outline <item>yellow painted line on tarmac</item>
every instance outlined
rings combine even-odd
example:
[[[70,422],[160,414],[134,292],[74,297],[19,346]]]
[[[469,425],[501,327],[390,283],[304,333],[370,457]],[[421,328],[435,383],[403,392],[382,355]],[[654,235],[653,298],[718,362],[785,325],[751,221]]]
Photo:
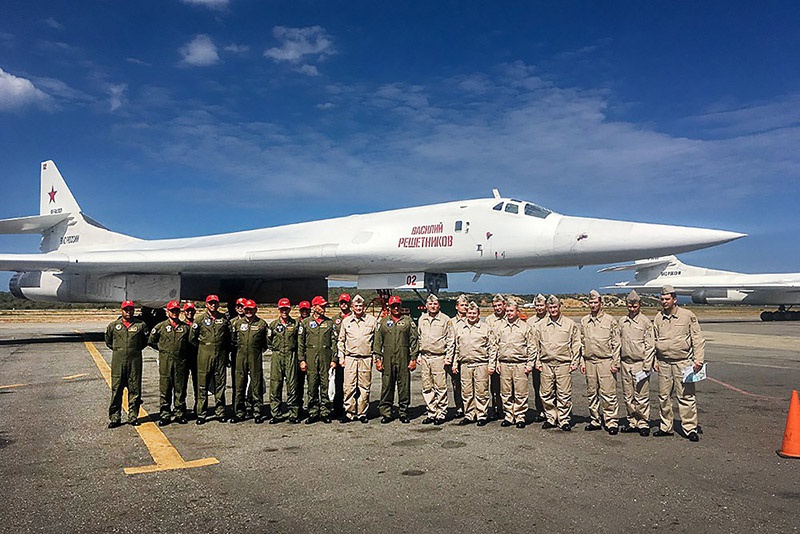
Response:
[[[88,376],[87,373],[81,373],[79,374],[71,375],[63,377],[61,378],[64,380],[69,380],[83,377]]]
[[[185,461],[158,426],[153,421],[147,421],[134,428],[147,447],[155,463],[151,465],[124,468],[124,472],[129,475],[171,470],[185,469],[212,465],[220,463],[217,459],[212,457],[189,461]],[[110,367],[93,343],[85,340],[84,344],[110,389],[111,386],[111,371]],[[139,418],[144,419],[148,416],[148,412],[140,406]],[[126,397],[123,395],[123,411],[127,411],[128,407]]]
[[[0,390],[7,389],[13,389],[27,386],[30,384],[17,383],[19,384],[0,385]]]

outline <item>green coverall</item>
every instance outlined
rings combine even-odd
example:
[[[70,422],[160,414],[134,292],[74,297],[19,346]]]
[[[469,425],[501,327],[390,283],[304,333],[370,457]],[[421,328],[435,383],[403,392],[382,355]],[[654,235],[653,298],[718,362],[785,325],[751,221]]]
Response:
[[[308,390],[307,410],[309,417],[317,418],[330,416],[332,409],[332,402],[328,395],[330,364],[336,350],[336,332],[333,322],[328,318],[323,316],[319,323],[311,316],[303,320],[298,330],[298,358],[300,362],[305,361],[307,366]]]
[[[199,387],[196,405],[197,420],[205,420],[208,403],[207,397],[209,384],[213,378],[213,391],[215,399],[215,416],[224,418],[225,410],[226,364],[231,345],[231,338],[230,323],[224,315],[218,314],[216,318],[212,317],[207,311],[198,315],[192,326],[189,342],[198,347],[197,358]]]
[[[279,318],[270,323],[269,334],[269,342],[271,350],[270,399],[272,418],[281,416],[281,404],[284,380],[286,384],[286,391],[288,416],[297,419],[299,415],[300,404],[297,392],[297,382],[299,371],[297,355],[298,341],[298,322],[293,318],[289,317],[285,325]]]
[[[382,416],[389,418],[393,417],[394,390],[397,386],[399,413],[400,417],[407,416],[410,403],[411,389],[411,375],[408,366],[410,361],[417,358],[418,352],[418,334],[415,322],[409,316],[402,316],[396,321],[391,315],[380,319],[375,334],[373,344],[373,353],[377,361],[382,361],[383,366],[379,409]]]
[[[190,354],[195,348],[188,342],[191,329],[189,325],[179,320],[175,322],[168,319],[157,324],[150,333],[148,345],[159,352],[159,379],[160,401],[160,416],[162,420],[168,420],[172,415],[173,406],[175,417],[179,419],[186,417],[186,387]]]
[[[137,419],[141,403],[142,369],[142,350],[147,346],[148,330],[143,320],[134,318],[127,326],[121,317],[107,325],[105,336],[105,345],[112,350],[111,377],[111,401],[109,407],[109,418],[111,422],[120,423],[123,388],[128,387],[128,416],[129,420]]]
[[[242,419],[246,416],[246,407],[251,406],[256,417],[262,416],[264,387],[263,382],[263,353],[267,348],[268,327],[265,321],[254,315],[252,318],[243,317],[236,322],[235,339],[236,350],[235,375],[235,412],[237,418]],[[250,383],[248,388],[248,374]]]

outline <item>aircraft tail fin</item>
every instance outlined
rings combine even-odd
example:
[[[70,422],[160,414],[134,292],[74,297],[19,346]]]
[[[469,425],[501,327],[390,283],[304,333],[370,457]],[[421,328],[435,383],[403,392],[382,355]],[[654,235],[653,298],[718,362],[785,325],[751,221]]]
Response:
[[[81,209],[55,164],[51,159],[41,163],[40,184],[40,216],[48,215],[65,214],[69,213],[74,214],[80,213]]]
[[[42,235],[40,250],[45,253],[59,250],[63,251],[90,247],[95,248],[99,245],[114,245],[139,241],[139,239],[111,231],[84,214],[53,161],[49,160],[41,163],[40,186],[40,215],[0,220],[0,234],[15,234],[38,233]]]

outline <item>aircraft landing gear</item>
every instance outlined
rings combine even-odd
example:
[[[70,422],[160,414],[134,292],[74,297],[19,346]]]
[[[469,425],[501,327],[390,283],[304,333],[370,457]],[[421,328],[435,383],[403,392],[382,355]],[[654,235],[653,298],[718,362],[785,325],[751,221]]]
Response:
[[[782,305],[775,311],[763,311],[760,315],[761,320],[765,322],[780,321],[800,321],[800,312],[790,310],[791,306],[787,307]]]
[[[156,309],[144,306],[141,309],[141,318],[147,325],[148,329],[152,330],[153,327],[160,322],[166,319],[166,312],[164,308],[158,308]]]

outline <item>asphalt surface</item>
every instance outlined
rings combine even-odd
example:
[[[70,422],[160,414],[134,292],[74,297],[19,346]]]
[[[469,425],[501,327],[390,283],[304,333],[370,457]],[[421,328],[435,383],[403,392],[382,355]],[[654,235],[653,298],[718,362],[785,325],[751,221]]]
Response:
[[[752,320],[700,321],[708,337],[707,356],[711,378],[697,387],[703,433],[698,444],[679,437],[660,438],[582,431],[586,408],[584,380],[575,375],[575,431],[567,433],[530,424],[526,429],[502,428],[495,421],[482,428],[456,426],[454,420],[441,427],[421,426],[422,400],[418,376],[413,378],[412,404],[415,418],[409,425],[378,423],[379,373],[374,373],[370,424],[256,425],[252,423],[167,426],[162,431],[186,461],[214,457],[218,465],[127,476],[122,469],[154,463],[144,441],[131,426],[106,430],[109,390],[77,330],[85,332],[106,359],[111,356],[101,340],[102,323],[0,324],[0,532],[476,532],[567,531],[746,532],[797,532],[800,528],[800,461],[778,458],[792,389],[800,389],[800,323],[760,323]],[[156,352],[145,350],[143,391],[146,410],[157,413],[158,391]],[[653,426],[659,412],[652,387]]]

